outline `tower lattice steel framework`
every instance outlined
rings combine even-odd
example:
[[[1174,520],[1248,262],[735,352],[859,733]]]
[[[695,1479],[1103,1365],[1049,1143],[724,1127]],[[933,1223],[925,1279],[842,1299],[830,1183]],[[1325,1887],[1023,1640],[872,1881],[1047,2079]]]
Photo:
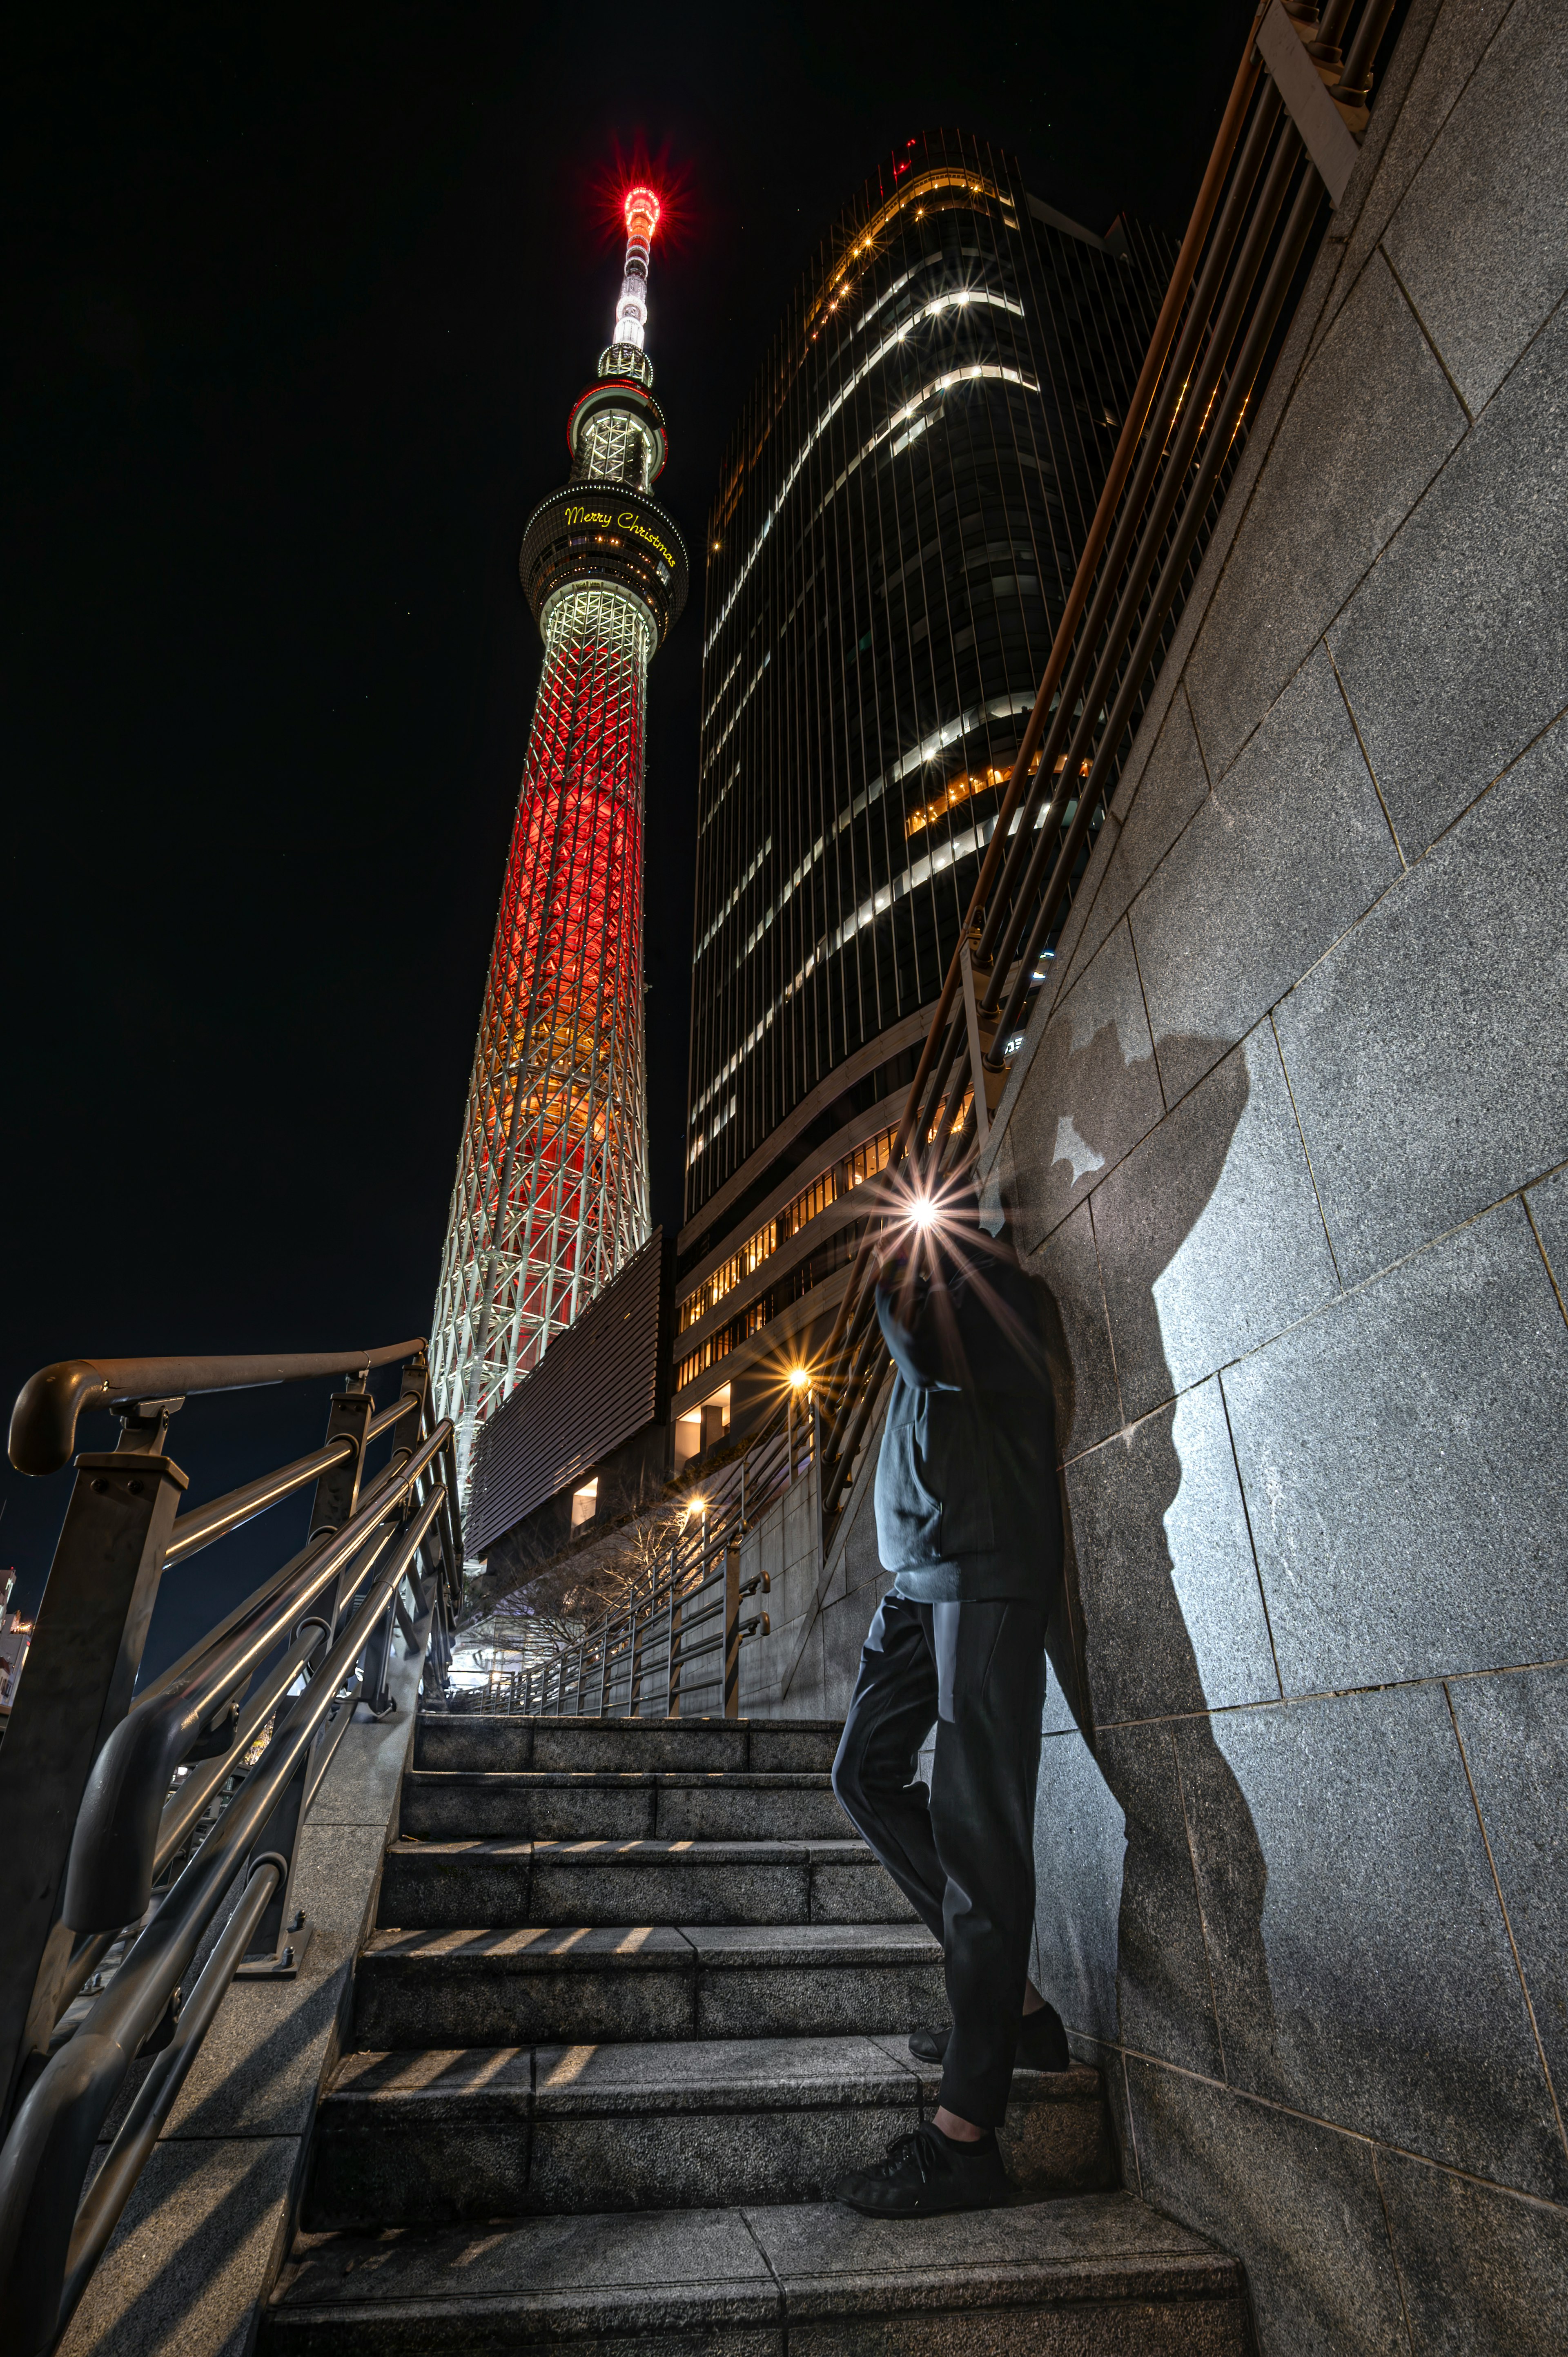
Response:
[[[464,1493],[478,1428],[650,1233],[642,960],[644,709],[648,662],[680,615],[688,586],[685,551],[673,524],[648,493],[664,466],[667,440],[644,346],[649,256],[660,207],[651,190],[636,188],[626,198],[627,253],[613,338],[568,421],[571,479],[535,510],[525,534],[519,569],[545,647],[472,1067],[433,1328],[433,1372],[441,1408],[456,1421]]]

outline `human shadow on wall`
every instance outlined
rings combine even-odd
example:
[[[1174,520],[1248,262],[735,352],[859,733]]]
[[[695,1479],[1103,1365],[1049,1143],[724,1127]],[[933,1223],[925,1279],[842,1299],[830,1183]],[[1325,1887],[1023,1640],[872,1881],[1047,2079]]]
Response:
[[[1153,1199],[1115,1235],[1119,1351],[1137,1350],[1139,1396],[1165,1403],[1116,1434],[1123,1411],[1109,1351],[1096,1359],[1093,1329],[1103,1315],[1097,1249],[1069,1250],[1049,1236],[1032,1266],[1043,1298],[1062,1478],[1065,1580],[1047,1643],[1062,1696],[1092,1755],[1092,1766],[1069,1738],[1045,1745],[1036,1825],[1040,1983],[1071,2028],[1222,2079],[1224,2058],[1213,1993],[1222,1952],[1226,1986],[1246,1988],[1250,2035],[1270,2042],[1272,2007],[1262,1924],[1268,1870],[1250,1806],[1212,1731],[1215,1703],[1254,1698],[1236,1687],[1255,1673],[1258,1701],[1277,1698],[1262,1612],[1237,1640],[1240,1674],[1225,1652],[1231,1595],[1246,1618],[1237,1539],[1250,1562],[1237,1483],[1234,1518],[1205,1555],[1205,1505],[1215,1497],[1212,1463],[1195,1464],[1185,1510],[1177,1415],[1194,1425],[1196,1394],[1176,1403],[1154,1291],[1213,1198],[1251,1092],[1244,1058],[1230,1053],[1208,1076],[1203,1120],[1184,1122],[1178,1153],[1146,1157]],[[1074,1179],[1086,1153],[1098,1169],[1121,1158],[1112,1135],[1116,1095],[1132,1076],[1109,1024],[1051,1075],[1047,1132],[1074,1137]],[[1182,1578],[1210,1664],[1225,1663],[1227,1692],[1210,1695],[1178,1588],[1171,1522],[1178,1529]],[[1125,1820],[1118,1897],[1113,1825],[1106,1791]],[[1178,1039],[1176,1052],[1212,1060],[1224,1043]],[[1108,1902],[1116,1910],[1115,1953],[1108,1955]],[[1201,1405],[1224,1428],[1216,1389]],[[1264,1660],[1246,1660],[1261,1631]]]

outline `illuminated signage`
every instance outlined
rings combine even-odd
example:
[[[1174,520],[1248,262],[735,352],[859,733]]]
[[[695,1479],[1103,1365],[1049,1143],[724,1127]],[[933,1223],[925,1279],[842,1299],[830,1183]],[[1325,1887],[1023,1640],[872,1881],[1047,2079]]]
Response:
[[[563,511],[567,526],[588,525],[628,531],[650,545],[673,572],[677,565],[677,559],[670,548],[637,511],[624,511],[613,517],[608,511],[568,504]]]

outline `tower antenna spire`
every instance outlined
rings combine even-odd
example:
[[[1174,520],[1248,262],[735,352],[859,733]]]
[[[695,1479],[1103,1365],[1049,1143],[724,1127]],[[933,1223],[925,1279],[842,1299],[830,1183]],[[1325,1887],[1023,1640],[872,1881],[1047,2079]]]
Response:
[[[651,495],[668,448],[645,344],[649,255],[660,209],[656,193],[639,185],[624,199],[628,243],[611,342],[567,419],[571,479],[540,503],[526,526],[520,574],[545,648],[473,1066],[433,1329],[433,1372],[442,1409],[457,1425],[459,1489],[467,1510],[477,1434],[518,1383],[650,1235],[642,952],[643,746],[647,666],[679,617],[687,592],[687,558],[675,525]]]
[[[600,361],[600,375],[633,372],[610,366],[617,352],[628,349],[643,353],[648,310],[648,285],[651,242],[660,219],[660,206],[655,191],[640,184],[628,192],[623,207],[627,241],[623,274],[611,344]]]

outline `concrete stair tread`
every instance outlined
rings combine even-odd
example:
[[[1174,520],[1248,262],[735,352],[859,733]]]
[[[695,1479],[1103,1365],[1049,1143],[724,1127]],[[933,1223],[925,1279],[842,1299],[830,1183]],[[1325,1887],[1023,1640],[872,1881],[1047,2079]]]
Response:
[[[615,2335],[710,2348],[778,2348],[790,2321],[842,2319],[868,2330],[878,2317],[925,2332],[950,2315],[967,2352],[1019,2348],[1017,2311],[1078,2309],[1070,2345],[1238,2357],[1246,2345],[1240,2271],[1234,2261],[1124,2191],[1023,2201],[994,2211],[922,2220],[876,2221],[824,2202],[535,2218],[497,2226],[300,2235],[268,2309],[269,2346],[311,2352],[554,2345],[563,2330],[592,2346]],[[1137,2338],[1090,2341],[1083,2330],[1086,2303],[1118,2311]]]
[[[737,1925],[558,1926],[512,1928],[378,1930],[371,1934],[360,1961],[380,1969],[392,1964],[477,1972],[639,1971],[685,1964],[694,1956],[709,1963],[742,1963],[757,1966],[843,1965],[856,1967],[940,1960],[941,1943],[917,1923]]]
[[[927,2083],[917,2061],[894,2040],[854,2036],[665,2040],[502,2049],[418,2050],[350,2053],[340,2062],[323,2104],[336,2117],[413,2107],[420,2113],[573,2115],[634,2112],[792,2111],[825,2104],[916,2103]],[[1087,2065],[1057,2073],[1015,2072],[1013,2102],[1099,2104],[1100,2073]]]

